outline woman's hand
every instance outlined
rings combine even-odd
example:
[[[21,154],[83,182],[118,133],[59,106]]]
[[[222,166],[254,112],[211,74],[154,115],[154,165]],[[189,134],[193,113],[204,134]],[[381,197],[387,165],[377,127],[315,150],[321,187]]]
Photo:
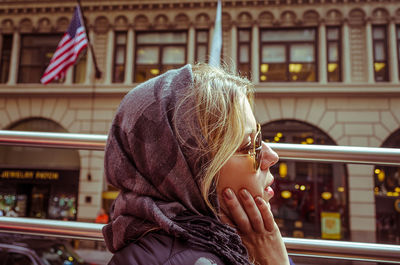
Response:
[[[239,200],[231,189],[227,188],[224,191],[224,201],[227,209],[223,210],[220,217],[223,222],[228,224],[237,229],[240,236],[249,253],[250,261],[254,260],[254,264],[267,265],[279,265],[290,264],[287,252],[278,227],[273,218],[269,203],[259,196],[254,199],[247,190],[243,189],[239,191]]]

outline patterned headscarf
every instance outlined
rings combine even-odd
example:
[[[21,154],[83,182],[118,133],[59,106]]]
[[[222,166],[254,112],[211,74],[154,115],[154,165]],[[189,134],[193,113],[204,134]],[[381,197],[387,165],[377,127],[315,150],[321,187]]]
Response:
[[[183,115],[194,107],[194,99],[187,98],[177,113],[177,106],[188,90],[193,87],[193,75],[191,66],[187,65],[177,70],[171,70],[136,87],[124,97],[114,118],[109,134],[105,152],[105,172],[108,182],[121,190],[112,207],[112,221],[102,229],[108,249],[112,252],[118,251],[129,243],[138,239],[149,231],[159,229],[169,234],[187,241],[190,245],[208,250],[217,255],[228,264],[249,264],[247,252],[235,230],[227,225],[221,223],[216,215],[206,204],[200,189],[202,164],[205,160],[195,148],[187,148],[187,144],[193,147],[201,136],[196,138],[185,130],[189,121],[196,123],[200,135],[200,129],[194,115]],[[210,198],[211,203],[218,208],[217,198]],[[181,136],[178,141],[176,131]],[[189,116],[191,121],[186,120]]]

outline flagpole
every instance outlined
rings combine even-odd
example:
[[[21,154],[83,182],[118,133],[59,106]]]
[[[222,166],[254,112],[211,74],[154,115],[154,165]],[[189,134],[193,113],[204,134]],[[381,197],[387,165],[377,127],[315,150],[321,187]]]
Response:
[[[92,54],[92,57],[95,69],[95,75],[96,79],[100,79],[102,75],[102,73],[99,69],[97,63],[96,57],[94,51],[93,46],[90,40],[89,33],[87,32],[86,36],[87,38],[89,47]],[[80,8],[81,13],[83,20],[82,18],[84,24],[85,24],[85,18],[83,9],[81,5],[81,1],[79,0],[77,0],[79,8]],[[84,25],[85,30],[86,32],[86,25]]]

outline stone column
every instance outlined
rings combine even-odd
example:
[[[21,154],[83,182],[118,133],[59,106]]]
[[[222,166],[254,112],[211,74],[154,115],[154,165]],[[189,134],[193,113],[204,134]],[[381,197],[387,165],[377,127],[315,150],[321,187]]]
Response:
[[[192,64],[195,62],[195,51],[196,47],[195,38],[196,38],[195,33],[196,35],[195,29],[193,23],[191,23],[189,27],[188,36],[187,48],[188,52],[187,63]]]
[[[366,43],[367,51],[366,55],[367,59],[367,79],[368,83],[374,83],[375,81],[374,62],[373,48],[372,31],[372,27],[370,19],[367,19],[366,24]]]
[[[399,57],[397,49],[396,27],[395,23],[393,19],[391,19],[389,25],[389,37],[388,35],[389,48],[388,57],[390,69],[390,79],[391,83],[398,84],[399,82],[399,70],[398,65],[399,61]]]
[[[74,66],[70,66],[72,67],[69,67],[67,71],[65,76],[65,80],[64,84],[69,85],[71,85],[73,82]]]
[[[319,25],[319,76],[319,83],[322,84],[326,84],[327,82],[327,50],[326,29],[325,22],[322,20]]]
[[[260,50],[259,43],[259,28],[258,23],[255,22],[252,27],[252,44],[251,64],[252,82],[256,84],[257,83],[259,83],[259,48]]]
[[[237,32],[238,32],[236,23],[232,23],[231,28],[231,58],[232,62],[231,63],[231,67],[232,71],[236,72],[237,71],[238,57],[237,59],[238,49],[238,43]]]
[[[112,79],[114,67],[114,60],[113,62],[115,47],[115,32],[112,27],[109,27],[108,32],[107,54],[106,55],[106,66],[105,73],[104,84],[110,84],[112,83]]]
[[[366,242],[374,243],[376,240],[376,226],[375,205],[373,172],[374,168],[372,165],[365,165],[349,164],[348,167],[349,179],[348,183],[349,185],[348,189],[349,201],[349,213],[351,237],[351,241]]]
[[[133,73],[134,69],[133,70],[134,64],[134,31],[131,25],[128,29],[127,36],[126,58],[125,75],[125,79],[124,83],[127,84],[131,84],[132,82]]]
[[[91,50],[89,46],[87,52],[86,71],[85,84],[91,84],[93,79],[95,79],[94,74],[94,70],[93,55]],[[89,37],[92,44],[93,44],[95,40],[94,39],[95,35],[94,34],[94,30],[95,29],[91,28],[89,30]],[[89,45],[91,45],[90,43]],[[93,48],[94,50],[94,47]]]
[[[343,24],[342,28],[343,30],[342,36],[343,44],[342,42],[343,48],[342,58],[343,72],[343,82],[349,84],[347,83],[351,83],[351,70],[350,49],[350,43],[349,24],[347,19],[346,19]]]
[[[10,68],[7,85],[14,85],[17,83],[18,69],[19,65],[20,45],[20,34],[16,29],[13,34],[13,38],[11,51]]]

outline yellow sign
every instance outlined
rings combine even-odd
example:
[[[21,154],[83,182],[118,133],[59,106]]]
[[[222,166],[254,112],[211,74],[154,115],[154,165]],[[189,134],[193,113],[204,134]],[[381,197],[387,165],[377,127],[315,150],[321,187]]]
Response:
[[[5,170],[1,172],[0,177],[2,179],[24,179],[51,180],[58,180],[59,178],[59,174],[58,172],[50,171],[46,171],[18,170]]]
[[[321,226],[322,238],[325,239],[341,239],[341,224],[340,213],[334,212],[322,212],[321,215]]]

